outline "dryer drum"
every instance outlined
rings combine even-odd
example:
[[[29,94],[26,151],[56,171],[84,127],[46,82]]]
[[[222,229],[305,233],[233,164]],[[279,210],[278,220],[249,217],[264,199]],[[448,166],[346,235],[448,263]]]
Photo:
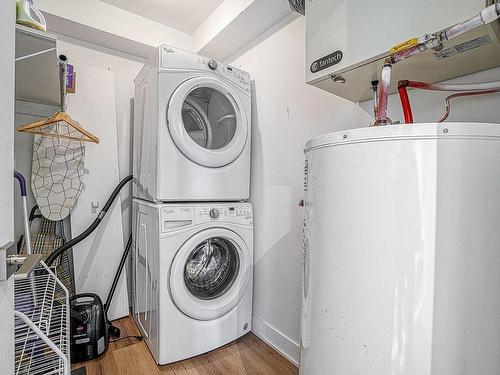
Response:
[[[196,246],[187,258],[184,273],[184,281],[187,288],[195,297],[206,300],[215,299],[225,294],[232,286],[239,272],[240,261],[238,251],[233,243],[227,239],[219,237],[215,237],[206,240]]]
[[[235,108],[226,95],[219,91],[208,87],[198,87],[190,92],[184,100],[182,111],[182,119],[185,129],[193,141],[203,148],[215,150],[220,149],[226,146],[231,142],[235,135],[237,125]]]
[[[197,103],[188,96],[185,101],[182,109],[183,113],[183,120],[184,126],[191,138],[199,145],[205,148],[207,148],[208,141],[211,135],[208,133],[212,131],[208,124],[209,122],[206,116],[204,111],[199,107]]]

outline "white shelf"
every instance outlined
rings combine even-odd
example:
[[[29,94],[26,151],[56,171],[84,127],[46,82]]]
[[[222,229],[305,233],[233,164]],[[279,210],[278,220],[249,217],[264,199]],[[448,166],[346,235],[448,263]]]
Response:
[[[56,43],[58,39],[54,35],[29,28],[20,25],[16,25],[16,63],[15,86],[15,94],[16,100],[60,107],[60,94],[59,69]]]

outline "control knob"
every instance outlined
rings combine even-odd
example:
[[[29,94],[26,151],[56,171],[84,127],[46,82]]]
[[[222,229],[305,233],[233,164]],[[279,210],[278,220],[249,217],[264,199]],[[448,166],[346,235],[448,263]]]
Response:
[[[213,70],[216,70],[218,66],[218,65],[217,61],[213,60],[214,59],[208,61],[208,67]]]
[[[219,217],[220,213],[218,209],[214,208],[212,208],[209,212],[209,216],[213,219],[217,219]]]

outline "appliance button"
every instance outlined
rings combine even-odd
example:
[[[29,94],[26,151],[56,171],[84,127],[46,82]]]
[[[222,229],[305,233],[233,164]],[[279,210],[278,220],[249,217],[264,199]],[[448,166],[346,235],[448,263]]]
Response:
[[[213,70],[216,70],[218,66],[218,63],[214,60],[209,60],[208,63],[208,67]]]
[[[220,213],[218,209],[214,208],[210,210],[209,214],[212,219],[217,219],[219,217]]]

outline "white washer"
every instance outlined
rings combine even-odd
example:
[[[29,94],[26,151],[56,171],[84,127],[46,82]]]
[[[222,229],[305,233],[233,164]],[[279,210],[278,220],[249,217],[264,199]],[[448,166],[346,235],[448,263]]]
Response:
[[[156,202],[181,201],[232,201],[247,200],[249,196],[251,133],[251,96],[250,77],[246,72],[200,56],[162,45],[150,58],[136,79],[134,118],[134,197]]]
[[[167,364],[207,352],[232,341],[251,331],[253,270],[253,218],[251,203],[179,204],[156,204],[134,199],[133,204],[134,229],[133,238],[133,316],[150,350],[158,364]]]

